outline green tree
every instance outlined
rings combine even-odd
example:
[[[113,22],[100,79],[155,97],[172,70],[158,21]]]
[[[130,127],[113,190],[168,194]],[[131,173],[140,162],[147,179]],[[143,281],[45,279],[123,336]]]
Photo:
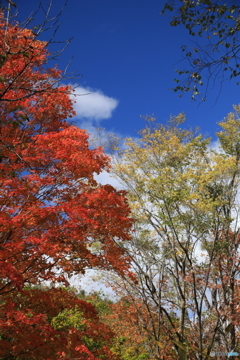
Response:
[[[110,349],[116,356],[123,360],[143,360],[152,359],[150,354],[152,353],[151,348],[146,340],[148,336],[146,331],[142,328],[141,332],[136,324],[136,315],[135,304],[130,301],[126,297],[118,300],[114,301],[102,295],[102,293],[96,292],[86,295],[83,290],[78,296],[81,299],[93,305],[96,310],[101,321],[109,327],[114,334],[111,340],[111,344]],[[145,311],[142,302],[139,302],[138,305],[141,310]],[[150,344],[154,346],[156,344]]]
[[[239,55],[240,47],[239,41],[240,13],[240,7],[238,1],[193,0],[195,1],[185,0],[169,0],[165,5],[162,13],[171,12],[174,14],[170,24],[173,26],[183,25],[188,31],[189,35],[197,39],[192,47],[184,45],[182,47],[183,56],[186,61],[186,67],[176,70],[178,74],[182,76],[183,80],[178,78],[174,79],[177,84],[173,91],[180,91],[181,93],[190,92],[194,100],[198,95],[204,100],[207,93],[208,87],[211,81],[215,81],[219,78],[222,84],[225,79],[237,78],[240,74],[240,59]]]

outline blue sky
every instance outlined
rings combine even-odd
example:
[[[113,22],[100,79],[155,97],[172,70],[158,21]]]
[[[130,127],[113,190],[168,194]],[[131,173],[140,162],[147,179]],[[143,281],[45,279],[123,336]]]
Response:
[[[205,136],[212,136],[218,130],[217,123],[223,119],[232,109],[232,105],[239,103],[239,88],[233,83],[227,82],[219,95],[219,83],[209,89],[207,101],[201,104],[191,101],[190,93],[181,98],[168,88],[174,87],[175,69],[179,66],[178,62],[182,56],[180,46],[186,44],[192,44],[187,32],[181,27],[174,28],[169,25],[170,18],[159,15],[165,0],[69,0],[61,18],[61,24],[55,40],[65,40],[73,37],[71,43],[57,62],[60,69],[64,69],[71,57],[73,57],[69,71],[83,75],[78,82],[77,92],[81,94],[90,93],[89,95],[78,97],[76,106],[77,116],[75,120],[80,128],[85,128],[91,132],[95,132],[95,127],[102,127],[121,136],[136,136],[137,131],[144,127],[144,122],[141,116],[154,114],[159,122],[164,123],[169,119],[170,115],[176,115],[181,112],[185,112],[188,120],[186,126],[200,126]],[[98,277],[97,284],[91,281],[92,270],[79,282],[79,277],[71,281],[74,286],[81,286],[89,291],[101,289],[106,293],[106,288],[101,284]],[[38,5],[38,0],[13,0],[18,4],[20,20],[24,20]],[[102,183],[111,183],[114,187],[119,187],[117,180],[109,178],[108,174],[104,173],[97,178]],[[53,0],[52,16],[57,13],[64,2],[63,0]],[[47,33],[42,35],[42,40],[48,40],[50,35]],[[43,15],[39,15],[35,22],[42,22]],[[60,49],[62,44],[57,44],[54,49]],[[43,0],[44,3],[50,0]]]
[[[200,126],[204,135],[208,136],[213,135],[218,128],[216,123],[224,118],[232,109],[232,104],[239,104],[239,87],[232,82],[227,81],[218,98],[220,84],[216,83],[214,87],[209,89],[207,101],[202,103],[191,101],[189,93],[180,98],[178,94],[168,89],[174,86],[175,69],[180,66],[177,62],[182,58],[180,46],[188,43],[192,46],[190,37],[182,27],[173,27],[169,25],[170,17],[159,15],[165,0],[69,0],[67,5],[61,17],[61,24],[55,40],[63,40],[73,37],[70,45],[60,57],[57,62],[60,69],[64,69],[70,58],[73,57],[69,70],[81,74],[82,78],[78,80],[78,93],[90,93],[89,95],[78,97],[76,108],[78,114],[76,119],[78,126],[94,132],[95,127],[102,127],[109,131],[113,131],[123,136],[136,136],[136,132],[145,126],[140,116],[149,115],[154,115],[160,123],[164,123],[168,120],[170,115],[176,115],[181,112],[185,112],[187,116],[187,126]],[[19,10],[19,19],[25,19],[31,11],[37,8],[38,0],[16,0]],[[53,0],[52,16],[60,10],[63,0]],[[47,32],[42,38],[48,40],[49,36]],[[39,15],[40,22],[44,15]]]

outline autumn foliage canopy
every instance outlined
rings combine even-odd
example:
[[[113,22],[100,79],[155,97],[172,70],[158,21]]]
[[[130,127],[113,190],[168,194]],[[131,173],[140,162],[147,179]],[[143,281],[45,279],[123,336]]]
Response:
[[[95,328],[98,323],[95,312],[72,294],[59,290],[33,290],[33,284],[39,284],[43,281],[66,283],[66,275],[81,273],[87,268],[99,267],[114,270],[123,273],[128,271],[128,259],[116,242],[130,239],[129,232],[131,225],[128,208],[123,191],[117,191],[110,185],[98,185],[93,176],[109,168],[109,159],[100,148],[89,149],[87,133],[66,121],[74,115],[71,86],[59,85],[63,74],[56,68],[47,69],[46,65],[49,55],[45,42],[37,40],[31,30],[21,28],[18,24],[7,24],[2,14],[0,20],[0,210],[0,304],[1,308],[0,323],[0,358],[55,359],[78,355],[79,359],[94,358],[108,336],[108,331],[102,332],[101,346],[91,347],[82,333],[91,316],[95,319]],[[71,305],[78,312],[83,320],[82,329],[70,324],[58,326],[51,320]],[[60,344],[67,344],[65,350],[56,346]],[[97,242],[97,250],[92,250]],[[67,339],[72,333],[72,341]],[[31,287],[26,291],[26,285]]]

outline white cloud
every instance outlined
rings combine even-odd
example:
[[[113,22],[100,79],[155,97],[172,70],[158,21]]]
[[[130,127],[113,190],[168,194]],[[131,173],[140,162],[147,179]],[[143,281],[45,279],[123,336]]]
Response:
[[[115,300],[116,298],[114,291],[108,286],[107,286],[105,281],[104,280],[104,270],[88,269],[87,269],[84,275],[76,275],[72,276],[69,280],[70,284],[78,291],[84,290],[88,294],[96,291],[112,300]]]
[[[97,182],[103,185],[109,184],[111,185],[118,190],[120,190],[124,189],[124,186],[119,182],[117,178],[113,177],[111,174],[106,171],[102,171],[99,175],[95,175],[94,177]]]
[[[211,142],[210,141],[209,148],[210,149],[219,153],[221,152],[221,145],[219,139],[216,140]]]
[[[80,119],[99,120],[107,119],[111,117],[113,112],[117,107],[119,102],[115,99],[104,94],[103,94],[101,90],[95,90],[88,87],[84,88],[85,87],[76,87],[75,90],[74,101],[76,101],[74,108],[76,112],[76,117]]]

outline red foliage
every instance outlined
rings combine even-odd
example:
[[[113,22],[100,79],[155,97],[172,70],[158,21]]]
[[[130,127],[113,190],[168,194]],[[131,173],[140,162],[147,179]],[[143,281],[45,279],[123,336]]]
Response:
[[[115,240],[130,240],[129,231],[132,223],[129,217],[129,210],[123,191],[117,191],[110,185],[98,185],[93,176],[109,168],[109,159],[103,152],[101,148],[89,149],[88,136],[85,131],[69,124],[66,120],[74,115],[73,106],[70,95],[73,91],[70,86],[60,86],[61,72],[55,68],[46,70],[45,64],[48,58],[46,43],[36,40],[32,32],[17,25],[7,25],[2,15],[0,19],[0,189],[0,289],[2,312],[0,334],[10,333],[10,340],[5,338],[4,348],[14,354],[21,354],[22,349],[28,349],[27,358],[35,351],[34,338],[48,342],[54,339],[55,347],[64,343],[61,336],[56,342],[56,333],[47,320],[45,306],[50,300],[46,301],[41,313],[40,308],[30,316],[28,310],[18,304],[18,296],[23,300],[23,289],[26,284],[35,284],[46,280],[54,282],[66,282],[65,275],[83,272],[85,268],[101,267],[122,272],[128,271],[128,259]],[[55,296],[56,292],[44,292],[44,300],[49,295],[54,297],[54,307],[62,303]],[[89,351],[80,340],[76,353]],[[33,334],[29,346],[26,334],[30,327]],[[99,252],[94,252],[91,247],[96,240],[99,244]],[[36,358],[52,359],[46,350],[44,354]],[[33,305],[28,294],[29,308]],[[42,299],[43,293],[38,293]]]
[[[122,271],[127,268],[123,252],[115,243],[113,239],[128,240],[131,224],[128,207],[125,200],[123,191],[117,191],[109,185],[102,186],[96,183],[93,175],[109,168],[109,160],[100,148],[91,150],[88,146],[88,136],[85,131],[69,125],[65,119],[73,115],[72,103],[69,96],[72,88],[64,86],[57,87],[53,85],[60,77],[60,72],[55,69],[46,70],[41,67],[47,60],[47,54],[44,43],[34,39],[30,30],[23,30],[17,26],[9,26],[5,35],[5,22],[1,20],[0,35],[1,41],[0,46],[1,56],[5,56],[0,69],[0,88],[2,92],[0,104],[0,178],[1,182],[0,203],[1,208],[0,223],[1,230],[0,267],[1,286],[0,293],[7,292],[16,287],[20,288],[27,282],[36,282],[40,280],[61,280],[64,273],[82,272],[87,267],[98,266],[109,267]],[[102,244],[100,256],[91,252],[91,243],[97,240]]]
[[[78,299],[73,293],[62,289],[52,289],[48,290],[40,289],[31,289],[24,291],[20,294],[11,303],[11,296],[8,300],[7,305],[1,306],[0,327],[1,331],[0,348],[0,357],[5,359],[9,358],[32,359],[46,359],[50,360],[72,358],[76,358],[80,360],[93,359],[114,359],[114,354],[111,353],[107,346],[113,335],[107,326],[100,322],[94,307],[90,304]],[[77,326],[69,323],[70,313],[61,318],[60,327],[54,327],[53,321],[62,311],[68,309],[72,309],[74,314],[80,313],[82,319]]]

